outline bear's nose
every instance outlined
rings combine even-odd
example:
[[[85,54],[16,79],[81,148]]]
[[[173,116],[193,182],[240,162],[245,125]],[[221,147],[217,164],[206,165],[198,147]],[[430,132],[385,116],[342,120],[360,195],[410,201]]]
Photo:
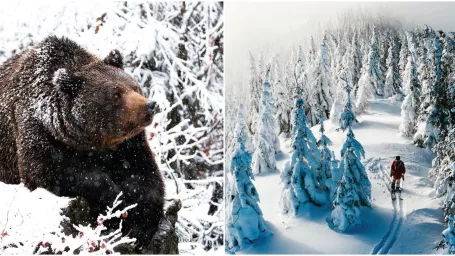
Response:
[[[152,117],[156,114],[160,112],[160,110],[158,106],[155,101],[150,101],[150,102],[146,104],[147,111],[148,111],[151,117]]]

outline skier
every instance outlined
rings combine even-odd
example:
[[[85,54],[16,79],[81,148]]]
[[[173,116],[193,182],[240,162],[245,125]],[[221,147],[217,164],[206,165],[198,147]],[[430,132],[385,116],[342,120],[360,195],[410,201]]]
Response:
[[[404,176],[405,172],[406,172],[404,163],[400,160],[400,156],[396,156],[396,158],[392,164],[391,169],[390,177],[392,177],[392,187],[391,185],[392,191],[392,199],[396,199],[396,192],[399,192],[399,196],[401,200],[402,199],[401,194],[401,178],[404,182]]]

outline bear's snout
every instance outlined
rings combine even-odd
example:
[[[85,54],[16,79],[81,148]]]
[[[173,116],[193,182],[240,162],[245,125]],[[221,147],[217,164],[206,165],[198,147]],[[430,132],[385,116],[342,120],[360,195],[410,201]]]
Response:
[[[159,107],[155,101],[151,101],[146,104],[146,108],[149,114],[151,119],[153,119],[154,115],[155,115],[160,112],[160,111]]]

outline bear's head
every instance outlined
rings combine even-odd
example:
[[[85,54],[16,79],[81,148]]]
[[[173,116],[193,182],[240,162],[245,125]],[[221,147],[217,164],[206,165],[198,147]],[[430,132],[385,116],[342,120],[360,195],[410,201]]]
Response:
[[[114,50],[103,60],[98,60],[77,70],[59,69],[54,74],[53,83],[57,88],[58,93],[68,102],[65,120],[66,130],[75,136],[79,145],[86,145],[93,149],[107,149],[115,146],[143,131],[145,127],[151,124],[153,117],[159,110],[156,103],[145,98],[141,93],[138,83],[122,69],[123,65],[122,57],[118,51]]]

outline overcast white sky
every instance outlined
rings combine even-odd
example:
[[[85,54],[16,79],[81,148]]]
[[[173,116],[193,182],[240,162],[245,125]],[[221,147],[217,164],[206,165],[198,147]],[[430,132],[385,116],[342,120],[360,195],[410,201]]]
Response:
[[[375,15],[389,16],[396,19],[408,28],[412,28],[416,25],[428,24],[435,29],[441,29],[445,31],[455,31],[455,2],[288,2],[225,2],[225,53],[226,93],[245,97],[246,93],[241,93],[238,88],[247,86],[248,79],[249,59],[248,50],[255,55],[262,50],[266,56],[270,57],[272,53],[279,53],[283,56],[287,56],[291,46],[302,44],[307,41],[307,36],[317,31],[318,26],[325,24],[329,20],[335,20],[338,14],[342,14],[349,10],[355,11],[360,9]]]

